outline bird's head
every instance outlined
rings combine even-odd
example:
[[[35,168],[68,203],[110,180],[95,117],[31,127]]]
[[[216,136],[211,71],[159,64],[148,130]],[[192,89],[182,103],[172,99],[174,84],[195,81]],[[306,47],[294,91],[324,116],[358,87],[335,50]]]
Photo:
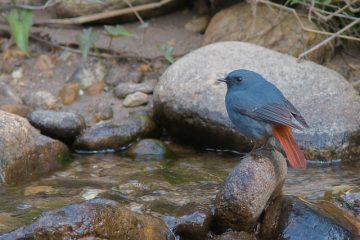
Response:
[[[226,83],[228,88],[230,89],[241,88],[246,88],[246,86],[250,84],[250,80],[252,84],[258,79],[262,79],[261,75],[255,72],[248,70],[243,69],[239,69],[231,72],[224,78],[222,79],[218,79],[218,81],[224,82]]]

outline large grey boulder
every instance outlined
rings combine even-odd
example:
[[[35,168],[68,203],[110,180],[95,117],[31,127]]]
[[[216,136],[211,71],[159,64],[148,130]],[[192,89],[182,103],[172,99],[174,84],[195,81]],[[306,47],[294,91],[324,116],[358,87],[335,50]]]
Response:
[[[235,129],[228,117],[225,108],[224,99],[227,87],[215,80],[224,76],[230,71],[241,68],[256,71],[278,87],[284,94],[301,112],[311,127],[303,132],[295,131],[295,136],[301,147],[305,149],[305,154],[308,159],[333,159],[342,158],[346,159],[355,158],[360,151],[356,144],[356,139],[359,135],[360,115],[360,97],[348,82],[336,72],[309,61],[299,62],[293,57],[258,46],[241,42],[219,42],[201,48],[183,57],[169,67],[162,77],[154,92],[154,104],[157,117],[167,129],[169,133],[189,142],[208,147],[220,147],[233,148],[242,150],[249,147],[249,141],[245,140]]]
[[[25,118],[9,113],[0,110],[0,184],[3,183],[11,184],[26,181],[40,175],[42,175],[54,170],[61,168],[63,162],[70,157],[70,153],[66,145],[61,142],[42,135],[33,127],[29,123]]]

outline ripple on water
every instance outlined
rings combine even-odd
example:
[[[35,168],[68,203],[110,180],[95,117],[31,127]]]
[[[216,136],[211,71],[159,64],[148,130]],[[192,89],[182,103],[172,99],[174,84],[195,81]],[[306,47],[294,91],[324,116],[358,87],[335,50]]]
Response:
[[[79,202],[96,197],[105,197],[119,202],[136,212],[150,212],[157,216],[178,214],[182,206],[193,202],[201,204],[210,204],[215,197],[219,186],[241,158],[237,156],[227,156],[205,153],[198,153],[174,158],[157,159],[141,158],[131,159],[118,154],[76,155],[73,162],[64,170],[30,183],[14,187],[0,187],[0,233],[8,231],[30,222],[42,212],[51,209],[61,207],[70,203]],[[334,187],[343,185],[354,186],[360,186],[359,170],[360,168],[360,164],[340,164],[336,166],[319,167],[314,166],[302,171],[298,171],[290,169],[284,187],[284,193],[297,195],[310,199],[321,199],[326,191]],[[52,191],[36,191],[29,195],[29,187],[35,190],[37,186],[45,186]]]

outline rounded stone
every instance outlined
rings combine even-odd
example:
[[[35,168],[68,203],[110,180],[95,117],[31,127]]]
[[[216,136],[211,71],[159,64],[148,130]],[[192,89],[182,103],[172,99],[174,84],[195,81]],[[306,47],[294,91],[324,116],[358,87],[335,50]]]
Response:
[[[142,139],[137,143],[132,146],[131,147],[127,152],[127,155],[131,156],[131,157],[148,156],[164,157],[170,154],[171,154],[169,149],[168,148],[162,141],[155,139]]]
[[[21,104],[3,104],[5,105],[0,105],[0,110],[2,110],[6,112],[12,113],[26,118],[28,114],[32,111],[32,108],[29,107],[25,105]]]
[[[115,96],[119,98],[124,98],[130,94],[137,92],[141,92],[149,94],[150,93],[152,93],[155,86],[155,81],[145,81],[147,82],[139,83],[126,82],[120,83],[118,84],[115,90]]]
[[[211,227],[213,216],[212,212],[210,208],[205,206],[192,204],[188,204],[183,207],[178,211],[182,213],[180,216],[166,216],[163,218],[165,222],[172,231],[176,235],[180,237],[180,239],[199,240],[206,239]]]
[[[58,139],[67,143],[71,143],[81,132],[86,127],[84,119],[81,115],[69,112],[60,112],[49,110],[37,110],[29,113],[27,117],[30,123],[35,127],[40,130],[42,134],[46,135],[53,138]]]
[[[274,7],[269,10],[269,5],[262,3],[258,3],[255,10],[254,6],[247,2],[243,2],[222,10],[213,17],[205,33],[205,43],[209,44],[213,42],[228,41],[242,41],[255,44],[297,57],[306,50],[324,40],[327,36],[303,30],[294,14],[290,12]],[[331,56],[332,49],[330,44],[326,44],[307,55],[308,59],[314,61],[323,62]],[[307,18],[307,16],[300,16],[301,23],[308,28],[316,30],[321,30],[318,26]],[[255,11],[256,17],[253,16]]]
[[[59,97],[61,98],[62,102],[64,105],[68,105],[74,102],[78,99],[79,95],[80,85],[79,83],[65,83],[63,87],[59,92]]]
[[[149,96],[146,94],[142,92],[136,92],[134,93],[129,95],[124,99],[123,104],[126,107],[135,107],[143,105],[149,102]]]
[[[61,168],[62,167],[62,163],[70,157],[70,153],[67,147],[61,142],[39,134],[39,131],[32,127],[26,119],[22,117],[2,111],[0,109],[0,150],[1,154],[0,159],[0,184],[5,183],[10,184],[22,182],[33,179],[38,176],[40,176]]]
[[[245,231],[252,231],[260,216],[267,205],[269,200],[275,197],[281,193],[281,189],[287,173],[287,168],[286,161],[282,155],[277,151],[264,150],[257,151],[246,157],[240,162],[228,176],[224,184],[220,189],[217,195],[215,203],[215,212],[217,231],[222,232],[230,228],[234,230]]]
[[[307,202],[293,196],[286,195],[275,199],[268,207],[265,212],[259,235],[260,239],[287,239],[291,240],[306,239],[316,240],[321,239],[357,239],[360,234],[358,227],[358,222],[351,222],[348,216],[334,205],[328,206],[325,208],[321,205]]]
[[[172,135],[187,142],[205,147],[236,149],[242,151],[249,148],[249,141],[241,136],[230,121],[225,108],[224,100],[226,92],[226,86],[215,80],[224,76],[234,69],[248,69],[259,73],[279,88],[289,100],[293,103],[306,119],[310,127],[302,132],[294,131],[298,143],[305,150],[305,154],[308,159],[356,159],[360,151],[357,146],[357,142],[360,136],[360,96],[344,78],[334,71],[309,61],[298,62],[295,58],[258,46],[241,42],[220,42],[200,48],[185,56],[170,66],[162,76],[154,91],[154,104],[156,117],[168,131]]]
[[[97,198],[81,203],[72,204],[59,209],[48,211],[41,214],[34,223],[18,229],[9,233],[0,236],[1,240],[10,239],[95,239],[117,239],[121,240],[134,239],[146,239],[169,240],[173,239],[169,230],[161,219],[155,217],[150,215],[134,213],[114,201],[105,199]]]
[[[33,93],[30,93],[25,100],[25,103],[30,106],[34,108],[51,109],[52,109],[56,106],[57,100],[51,92],[41,90]]]

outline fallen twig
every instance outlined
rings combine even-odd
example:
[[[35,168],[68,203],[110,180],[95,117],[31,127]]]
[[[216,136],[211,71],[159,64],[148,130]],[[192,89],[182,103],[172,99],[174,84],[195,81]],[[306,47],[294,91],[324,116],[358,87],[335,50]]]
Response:
[[[129,8],[133,10],[133,12],[138,19],[142,25],[145,24],[144,20],[142,18],[139,13],[135,10],[132,4],[127,0],[124,1],[128,4]]]
[[[98,13],[84,16],[62,19],[43,19],[35,20],[34,25],[58,24],[63,25],[78,25],[91,22],[102,20],[106,19],[120,16],[132,13],[134,13],[134,11],[139,12],[147,10],[150,10],[162,7],[162,6],[171,2],[175,0],[163,0],[157,3],[151,3],[127,8],[105,12]]]
[[[26,5],[18,4],[14,5],[15,7],[24,9],[35,10],[43,10],[49,7],[53,6],[61,1],[62,0],[48,0],[44,5],[40,6]]]

